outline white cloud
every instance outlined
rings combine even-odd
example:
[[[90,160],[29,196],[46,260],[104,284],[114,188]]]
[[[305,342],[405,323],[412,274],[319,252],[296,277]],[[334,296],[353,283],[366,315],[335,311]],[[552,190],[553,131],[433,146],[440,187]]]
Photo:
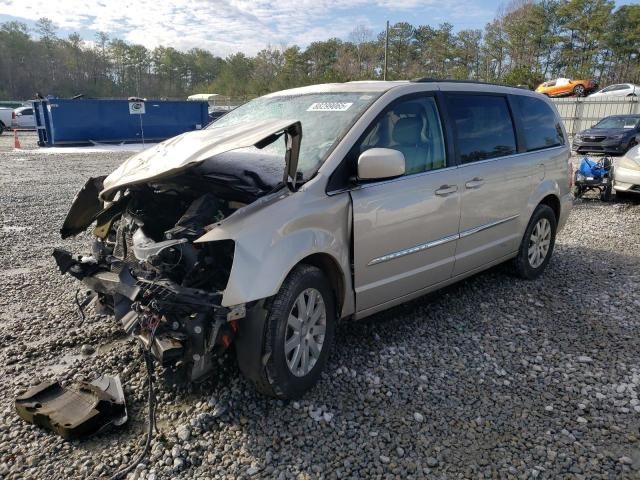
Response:
[[[116,37],[151,48],[160,45],[169,45],[181,50],[197,47],[206,48],[221,56],[240,51],[252,55],[269,44],[276,46],[294,44],[305,46],[314,41],[336,36],[344,38],[358,23],[372,27],[367,15],[371,8],[385,8],[391,11],[417,9],[440,14],[456,7],[455,0],[405,0],[401,3],[392,0],[148,0],[0,0],[0,11],[34,21],[42,17],[49,17],[58,27],[68,30],[104,31]]]

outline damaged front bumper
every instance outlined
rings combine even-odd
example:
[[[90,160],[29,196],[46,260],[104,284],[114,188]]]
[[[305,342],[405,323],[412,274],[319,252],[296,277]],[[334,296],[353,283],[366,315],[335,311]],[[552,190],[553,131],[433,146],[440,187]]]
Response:
[[[61,272],[75,277],[88,289],[97,311],[115,316],[126,332],[135,337],[149,350],[160,364],[184,375],[190,381],[200,380],[214,368],[214,359],[231,345],[236,331],[235,319],[242,318],[243,305],[229,308],[220,305],[233,260],[235,244],[231,239],[198,245],[193,242],[204,233],[206,225],[228,214],[231,210],[227,202],[191,186],[151,187],[147,186],[129,190],[112,203],[104,204],[98,197],[103,178],[91,178],[77,196],[61,229],[62,237],[78,234],[95,221],[94,237],[88,255],[76,255],[57,247],[52,254]]]
[[[117,260],[112,260],[120,268],[119,272],[104,269],[104,265],[98,265],[92,257],[74,256],[65,250],[55,249],[53,255],[62,274],[69,274],[81,281],[88,289],[97,294],[95,301],[101,312],[114,314],[126,332],[139,340],[153,355],[160,364],[186,374],[188,380],[198,381],[213,369],[213,359],[230,345],[237,330],[235,320],[244,317],[245,311],[244,305],[229,308],[221,306],[222,293],[182,286],[168,279],[148,279],[138,274],[134,268]]]

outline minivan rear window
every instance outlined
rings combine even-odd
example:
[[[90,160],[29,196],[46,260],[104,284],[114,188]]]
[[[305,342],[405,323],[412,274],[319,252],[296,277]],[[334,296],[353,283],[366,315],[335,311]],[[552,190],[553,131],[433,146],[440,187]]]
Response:
[[[455,131],[456,145],[459,158],[462,163],[467,163],[514,154],[516,150],[516,138],[513,124],[506,98],[502,96],[493,95],[449,94],[446,101],[450,118],[452,119]]]
[[[524,134],[526,149],[528,151],[533,151],[563,145],[565,142],[562,129],[559,121],[550,106],[546,104],[543,100],[523,95],[514,95],[512,99],[516,115],[520,122]]]

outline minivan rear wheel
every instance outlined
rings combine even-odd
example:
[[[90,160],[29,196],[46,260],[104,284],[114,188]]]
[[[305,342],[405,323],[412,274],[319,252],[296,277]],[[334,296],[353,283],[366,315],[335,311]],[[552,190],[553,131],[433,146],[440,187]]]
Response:
[[[522,278],[527,279],[533,279],[539,276],[543,272],[550,260],[555,243],[557,223],[554,211],[548,205],[538,205],[533,214],[530,220],[522,240],[517,257],[514,259],[513,264],[516,274]]]
[[[319,268],[309,265],[298,265],[285,280],[269,307],[260,357],[264,363],[261,369],[261,378],[254,382],[257,389],[264,394],[283,399],[296,399],[316,384],[326,364],[335,336],[336,313],[334,295],[325,276]]]

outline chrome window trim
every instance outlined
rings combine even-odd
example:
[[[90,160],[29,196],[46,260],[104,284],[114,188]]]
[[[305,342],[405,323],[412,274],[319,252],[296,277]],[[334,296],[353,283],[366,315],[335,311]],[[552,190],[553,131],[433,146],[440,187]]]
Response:
[[[363,183],[355,186],[347,190],[358,190],[362,189],[369,188],[380,185],[384,185],[401,181],[415,178],[430,175],[441,172],[454,170],[459,167],[455,166],[452,166],[420,172],[412,174],[399,176],[394,178],[368,183]]]
[[[376,186],[389,184],[418,177],[434,174],[441,172],[453,170],[457,168],[463,168],[468,166],[488,163],[497,161],[506,160],[526,155],[530,155],[547,151],[565,149],[569,147],[566,145],[561,145],[549,147],[533,151],[525,152],[521,152],[510,155],[498,157],[482,160],[465,163],[458,165],[454,165],[438,169],[430,170],[413,174],[401,176],[376,182],[364,183],[355,186],[329,192],[327,192],[327,195],[331,196],[336,194],[368,188]]]
[[[422,251],[454,241],[461,239],[502,224],[516,219],[520,216],[519,214],[515,215],[466,230],[457,234],[449,235],[433,241],[417,245],[401,250],[383,255],[383,256],[372,259],[366,266],[371,266],[408,255]]]
[[[546,151],[557,149],[567,148],[566,144],[562,145],[547,147],[532,151],[523,152],[519,152],[514,154],[487,159],[462,163],[458,166],[461,168],[472,165],[477,165],[501,160],[510,159],[526,155],[529,155],[541,152]]]

